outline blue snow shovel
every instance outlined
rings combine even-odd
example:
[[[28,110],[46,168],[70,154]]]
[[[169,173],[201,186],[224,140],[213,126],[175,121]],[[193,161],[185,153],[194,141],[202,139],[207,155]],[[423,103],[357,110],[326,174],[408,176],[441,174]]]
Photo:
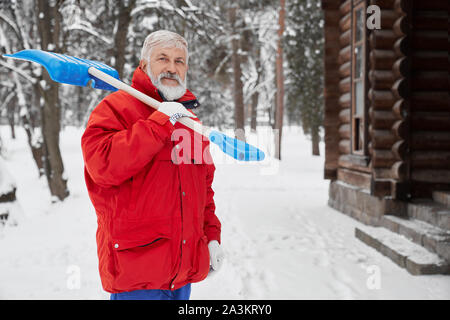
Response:
[[[9,57],[22,60],[31,61],[40,64],[46,68],[52,80],[61,83],[82,86],[86,86],[90,83],[91,87],[99,89],[115,91],[120,89],[128,93],[154,109],[159,109],[160,102],[127,85],[120,80],[116,70],[100,62],[77,58],[61,54],[39,50],[32,49],[30,50],[23,50],[14,54],[5,54],[4,57]],[[264,152],[253,146],[240,140],[230,137],[222,133],[204,126],[188,117],[184,117],[177,121],[198,133],[208,138],[212,142],[219,146],[223,152],[238,160],[245,161],[262,161],[265,156]]]

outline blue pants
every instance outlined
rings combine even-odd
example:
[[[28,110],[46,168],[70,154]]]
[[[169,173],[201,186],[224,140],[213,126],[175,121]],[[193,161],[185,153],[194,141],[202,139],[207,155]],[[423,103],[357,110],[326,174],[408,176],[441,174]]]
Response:
[[[127,292],[115,293],[111,294],[110,300],[189,300],[190,295],[191,291],[191,285],[190,283],[176,290],[170,291],[172,290],[149,289],[151,290],[138,290]]]

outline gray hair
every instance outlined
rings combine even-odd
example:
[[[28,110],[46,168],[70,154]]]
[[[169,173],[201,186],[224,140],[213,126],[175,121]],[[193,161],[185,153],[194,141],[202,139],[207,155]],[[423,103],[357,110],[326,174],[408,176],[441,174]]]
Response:
[[[145,40],[141,51],[141,55],[140,59],[148,62],[151,54],[151,51],[154,47],[159,46],[167,48],[170,47],[174,47],[184,49],[186,54],[186,65],[188,62],[188,44],[185,38],[178,34],[167,30],[159,30],[154,32],[153,32],[147,36]]]

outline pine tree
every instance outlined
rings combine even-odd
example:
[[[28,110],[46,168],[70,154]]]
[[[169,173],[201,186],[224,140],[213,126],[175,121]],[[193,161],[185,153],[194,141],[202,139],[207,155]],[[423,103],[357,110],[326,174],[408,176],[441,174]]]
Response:
[[[275,157],[281,161],[281,147],[282,135],[284,112],[284,98],[285,94],[284,83],[284,76],[283,59],[284,51],[283,40],[285,28],[285,0],[280,0],[279,16],[278,23],[278,36],[277,47],[276,70],[276,77],[277,97],[276,101],[275,124],[274,129],[279,131],[275,138],[276,139],[275,144],[276,147],[275,152]]]
[[[319,155],[320,130],[323,120],[323,18],[319,0],[293,0],[289,2],[288,8],[286,46],[287,58],[290,71],[288,76],[287,91],[287,112],[290,123],[297,123],[302,125],[305,134],[310,135],[312,139],[312,151],[313,155]]]

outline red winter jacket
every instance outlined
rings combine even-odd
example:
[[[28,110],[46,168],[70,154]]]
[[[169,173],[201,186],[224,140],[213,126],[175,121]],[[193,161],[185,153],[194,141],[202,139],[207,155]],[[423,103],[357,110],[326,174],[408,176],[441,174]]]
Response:
[[[202,154],[209,156],[209,143],[202,140],[201,136],[179,123],[175,123],[175,129],[182,128],[191,133],[189,142],[171,138],[174,128],[166,115],[157,111],[124,92],[120,90],[109,95],[93,110],[81,141],[85,167],[85,179],[89,195],[97,214],[98,226],[96,238],[98,247],[99,269],[103,287],[107,291],[113,293],[143,289],[162,289],[175,290],[189,283],[201,281],[207,276],[209,269],[208,241],[215,240],[220,241],[221,224],[215,214],[214,193],[211,187],[215,168],[210,159],[201,159]],[[139,67],[133,75],[132,86],[157,100],[163,101],[149,78]],[[186,105],[196,102],[195,96],[188,91],[179,101]],[[190,141],[191,149],[173,149],[176,144],[188,146]],[[172,150],[176,157],[171,157]]]

